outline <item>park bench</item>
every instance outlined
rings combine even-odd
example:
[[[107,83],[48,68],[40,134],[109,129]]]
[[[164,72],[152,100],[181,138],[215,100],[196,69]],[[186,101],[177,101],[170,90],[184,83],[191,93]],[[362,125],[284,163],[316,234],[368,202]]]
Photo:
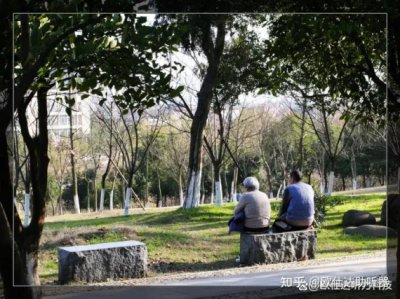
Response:
[[[294,231],[279,233],[260,234],[250,233],[241,233],[240,240],[240,264],[248,265],[257,264],[268,264],[288,262],[299,261],[315,258],[317,239],[317,232],[313,229],[308,230]]]
[[[145,277],[147,270],[147,248],[145,244],[137,241],[125,241],[121,242],[113,242],[90,245],[63,247],[58,247],[59,283],[67,283],[71,281],[92,282],[107,281],[108,279],[121,278],[126,278]]]

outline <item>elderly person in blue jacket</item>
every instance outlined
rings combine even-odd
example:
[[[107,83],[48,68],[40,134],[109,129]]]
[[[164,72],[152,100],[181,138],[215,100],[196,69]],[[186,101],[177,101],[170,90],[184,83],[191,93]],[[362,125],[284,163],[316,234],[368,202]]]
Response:
[[[244,187],[245,191],[242,195],[234,211],[235,215],[236,215],[243,211],[245,219],[244,220],[244,231],[251,232],[265,232],[269,229],[270,216],[271,212],[270,203],[267,195],[263,192],[259,191],[259,184],[258,180],[254,177],[247,177],[243,182]]]
[[[278,217],[278,220],[284,221],[288,226],[287,230],[292,230],[305,229],[311,226],[314,220],[314,192],[312,187],[308,184],[302,182],[302,177],[301,172],[297,170],[293,170],[290,174],[289,179],[289,186],[284,190],[283,197]]]

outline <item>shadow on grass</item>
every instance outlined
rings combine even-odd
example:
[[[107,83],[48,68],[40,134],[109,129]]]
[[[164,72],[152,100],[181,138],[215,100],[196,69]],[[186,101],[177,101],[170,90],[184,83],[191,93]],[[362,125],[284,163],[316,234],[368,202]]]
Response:
[[[161,225],[183,223],[193,223],[200,222],[198,223],[211,222],[221,222],[222,217],[228,221],[232,214],[233,205],[221,208],[209,207],[201,207],[190,209],[186,209],[180,208],[174,211],[160,212],[153,212],[146,214],[137,214],[126,216],[120,216],[92,219],[64,221],[45,223],[45,227],[49,229],[59,229],[65,227],[70,228],[84,226],[95,226],[131,222],[132,224],[145,225]]]
[[[163,261],[151,262],[149,266],[149,271],[157,273],[165,273],[188,272],[196,272],[218,270],[232,268],[236,267],[235,258],[231,258],[233,259],[229,259],[211,262],[165,262]]]

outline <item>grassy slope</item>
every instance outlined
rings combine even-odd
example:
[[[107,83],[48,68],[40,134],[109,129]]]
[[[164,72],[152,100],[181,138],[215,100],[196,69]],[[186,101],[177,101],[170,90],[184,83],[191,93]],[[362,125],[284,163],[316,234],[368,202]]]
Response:
[[[46,223],[41,255],[40,274],[44,282],[56,279],[57,271],[57,247],[65,245],[96,243],[134,239],[147,243],[150,266],[150,275],[156,275],[167,272],[194,271],[207,270],[233,267],[235,258],[239,255],[239,234],[227,235],[227,221],[231,217],[234,205],[228,204],[220,208],[209,206],[203,206],[196,209],[186,210],[182,209],[131,215],[127,217],[113,217]],[[318,247],[317,258],[342,255],[365,253],[386,248],[386,240],[347,235],[343,235],[343,229],[340,225],[343,213],[350,209],[358,209],[367,210],[379,217],[385,194],[374,194],[359,196],[334,196],[331,200],[340,200],[340,204],[329,208],[323,227],[318,229]],[[272,202],[273,217],[279,209],[279,202]]]

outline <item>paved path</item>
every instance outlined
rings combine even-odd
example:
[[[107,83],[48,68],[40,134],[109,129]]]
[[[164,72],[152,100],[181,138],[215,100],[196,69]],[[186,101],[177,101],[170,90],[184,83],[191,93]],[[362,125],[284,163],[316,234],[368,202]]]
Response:
[[[344,278],[382,275],[386,274],[386,257],[378,257],[373,259],[368,259],[360,261],[348,261],[331,264],[326,264],[312,267],[283,270],[255,273],[244,274],[218,278],[218,277],[200,279],[166,282],[167,285],[203,286],[281,286],[281,277],[289,278],[304,277],[307,282],[312,278],[318,276]]]
[[[386,274],[386,256],[382,255],[373,258],[358,260],[353,259],[326,264],[284,270],[284,264],[282,264],[282,269],[278,270],[217,277],[179,280],[171,280],[146,286],[122,287],[111,289],[100,289],[58,296],[45,297],[49,299],[112,299],[139,298],[143,299],[152,298],[190,299],[224,295],[245,292],[260,292],[267,289],[268,294],[278,294],[284,290],[280,287],[282,277],[289,278],[300,277],[304,277],[305,281],[309,281],[313,277],[349,278],[384,275]]]

